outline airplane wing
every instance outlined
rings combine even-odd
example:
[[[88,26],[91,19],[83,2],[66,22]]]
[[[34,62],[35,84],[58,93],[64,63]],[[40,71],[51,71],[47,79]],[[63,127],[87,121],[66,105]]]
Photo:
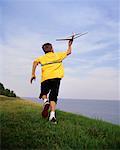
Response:
[[[71,38],[67,38],[65,39],[56,39],[56,41],[62,41],[67,40],[71,40]]]
[[[73,39],[75,39],[79,37],[88,33],[87,31],[86,33],[84,33],[74,37]]]
[[[88,33],[89,32],[84,32],[86,33],[80,33],[70,36],[67,38],[60,39],[56,39],[56,41],[61,41],[68,40],[72,40],[72,36],[74,40],[75,39],[79,37]],[[71,38],[70,39],[70,37],[71,37]]]

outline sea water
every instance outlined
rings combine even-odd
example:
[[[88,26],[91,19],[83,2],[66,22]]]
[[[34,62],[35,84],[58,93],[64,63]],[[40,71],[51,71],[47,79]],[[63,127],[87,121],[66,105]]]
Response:
[[[62,110],[67,112],[71,112],[76,114],[80,114],[84,116],[86,116],[92,118],[98,119],[109,122],[111,123],[120,125],[120,101],[116,100],[90,100],[68,99],[58,99],[57,108],[57,109]],[[27,98],[40,103],[42,103],[42,100],[35,98]]]
[[[119,111],[120,107],[119,108],[120,104],[120,101],[114,100],[83,100],[67,99],[63,99],[62,101],[62,99],[58,101],[58,109],[64,110],[69,112],[73,112],[74,113],[79,114],[93,118],[94,118],[110,122],[115,124],[119,124],[120,126],[120,109]]]

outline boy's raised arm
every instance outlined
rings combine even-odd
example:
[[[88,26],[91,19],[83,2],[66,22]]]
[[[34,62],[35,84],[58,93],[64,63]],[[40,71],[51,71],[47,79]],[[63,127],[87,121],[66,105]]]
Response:
[[[67,55],[70,55],[72,51],[72,46],[73,40],[69,40],[68,44]]]

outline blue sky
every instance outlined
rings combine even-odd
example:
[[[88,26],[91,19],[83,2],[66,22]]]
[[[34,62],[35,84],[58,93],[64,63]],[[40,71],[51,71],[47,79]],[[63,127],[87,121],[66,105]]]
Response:
[[[73,50],[72,55],[67,58],[64,62],[65,70],[65,76],[61,84],[59,97],[66,98],[91,99],[118,99],[118,48],[118,32],[119,32],[118,28],[119,18],[118,16],[119,12],[118,8],[119,5],[118,0],[106,0],[102,1],[98,0],[51,0],[52,1],[44,0],[0,0],[0,16],[1,20],[0,25],[0,67],[2,68],[0,74],[0,81],[7,87],[14,90],[19,96],[38,97],[40,90],[39,84],[40,78],[40,65],[36,71],[38,77],[36,81],[32,86],[29,82],[31,75],[31,68],[33,60],[37,57],[43,54],[41,47],[42,44],[46,42],[52,42],[55,51],[62,51],[66,50],[67,46],[67,42],[58,42],[55,40],[56,38],[65,37],[69,35],[73,32],[84,32],[88,31],[88,34],[80,38],[75,40],[73,44]]]

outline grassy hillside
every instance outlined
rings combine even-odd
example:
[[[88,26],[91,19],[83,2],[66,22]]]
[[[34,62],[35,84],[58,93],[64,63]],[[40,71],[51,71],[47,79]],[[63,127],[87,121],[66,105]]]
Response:
[[[30,101],[26,101],[21,99],[4,97],[5,96],[0,96],[0,100],[1,110],[0,112],[1,116],[1,146],[2,150],[19,150],[17,149],[24,150],[70,150],[93,149],[120,149],[120,128],[119,126],[104,122],[73,114],[60,111],[57,111],[57,116],[58,122],[57,126],[52,124],[46,120],[42,119],[41,114],[41,105]]]

